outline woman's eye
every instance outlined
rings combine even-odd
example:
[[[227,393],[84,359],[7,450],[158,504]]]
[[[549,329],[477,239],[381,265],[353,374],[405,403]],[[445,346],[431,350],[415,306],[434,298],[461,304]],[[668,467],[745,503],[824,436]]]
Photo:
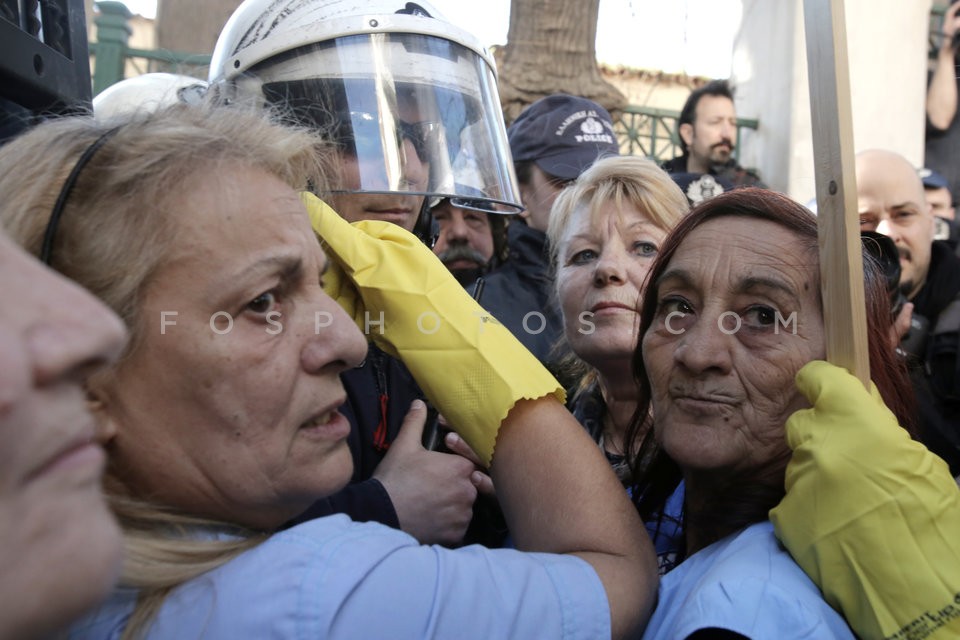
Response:
[[[596,259],[597,255],[595,251],[589,249],[585,249],[577,252],[572,255],[569,260],[569,264],[579,265],[587,263]]]
[[[277,296],[272,290],[261,294],[256,297],[247,304],[247,310],[248,310],[256,314],[267,314],[277,306]]]
[[[659,307],[662,314],[678,313],[684,315],[693,313],[693,308],[687,301],[681,298],[671,297],[670,298],[666,298],[660,302]]]
[[[658,247],[653,243],[645,241],[641,241],[634,244],[634,250],[637,255],[644,257],[654,257],[658,252]]]
[[[746,322],[755,326],[771,326],[777,321],[777,311],[770,307],[762,305],[757,305],[748,309],[743,318]]]

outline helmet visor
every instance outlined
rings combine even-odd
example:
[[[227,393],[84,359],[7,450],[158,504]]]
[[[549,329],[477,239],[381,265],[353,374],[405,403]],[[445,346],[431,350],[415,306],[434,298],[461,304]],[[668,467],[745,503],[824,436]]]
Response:
[[[518,213],[521,209],[493,72],[479,55],[465,46],[438,37],[412,33],[375,33],[348,36],[296,49],[261,63],[236,80],[240,92],[257,91],[267,102],[278,106],[297,122],[317,129],[334,142],[341,157],[341,180],[334,190],[343,193],[406,193],[426,196],[434,201],[447,197],[489,212]]]

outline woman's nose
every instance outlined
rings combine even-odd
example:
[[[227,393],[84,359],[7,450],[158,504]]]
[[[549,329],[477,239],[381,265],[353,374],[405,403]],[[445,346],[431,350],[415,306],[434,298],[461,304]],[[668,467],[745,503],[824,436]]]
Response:
[[[364,336],[354,322],[333,299],[323,292],[324,301],[317,308],[312,319],[312,325],[309,329],[309,336],[302,350],[301,359],[304,370],[310,373],[319,373],[330,370],[338,372],[358,366],[367,355],[367,342]],[[377,330],[377,326],[372,324],[372,330]]]
[[[101,302],[72,283],[63,281],[59,276],[49,273],[49,283],[37,282],[34,294],[49,299],[41,303],[40,307],[46,307],[46,312],[25,328],[24,339],[32,361],[35,383],[39,386],[54,383],[66,377],[83,379],[95,370],[117,358],[126,342],[127,332],[121,320]]]
[[[626,274],[627,270],[626,257],[623,251],[610,247],[604,247],[601,252],[596,264],[594,274],[594,281],[596,286],[600,287],[610,285],[618,285],[626,282]]]
[[[714,370],[720,373],[727,373],[730,369],[730,343],[739,328],[739,319],[725,313],[715,317],[699,316],[696,321],[685,326],[684,332],[679,336],[674,355],[676,361],[695,375]]]

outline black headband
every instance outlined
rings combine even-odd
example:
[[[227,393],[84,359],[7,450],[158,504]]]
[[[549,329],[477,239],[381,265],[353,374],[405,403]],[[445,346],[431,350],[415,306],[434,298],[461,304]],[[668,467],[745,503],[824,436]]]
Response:
[[[51,213],[44,235],[39,259],[45,264],[50,266],[51,260],[52,247],[61,216],[66,203],[77,181],[79,174],[98,150],[117,132],[119,128],[113,128],[100,135],[90,146],[86,148],[76,162],[62,187]]]

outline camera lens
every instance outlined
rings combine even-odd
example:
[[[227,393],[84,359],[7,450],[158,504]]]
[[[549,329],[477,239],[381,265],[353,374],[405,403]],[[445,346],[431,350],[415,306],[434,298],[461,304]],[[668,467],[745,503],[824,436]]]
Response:
[[[886,288],[891,300],[892,312],[896,317],[906,300],[899,288],[901,272],[899,257],[899,252],[893,240],[887,236],[874,231],[861,231],[861,241],[864,251],[865,257],[874,261],[878,266],[885,279]]]

